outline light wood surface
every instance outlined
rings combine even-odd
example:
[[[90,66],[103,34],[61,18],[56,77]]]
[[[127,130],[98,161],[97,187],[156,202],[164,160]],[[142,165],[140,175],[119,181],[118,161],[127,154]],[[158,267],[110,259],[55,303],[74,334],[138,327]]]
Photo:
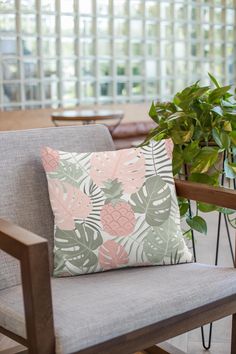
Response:
[[[11,111],[0,111],[0,131],[13,130],[20,130],[37,128],[41,128],[53,126],[51,119],[51,114],[56,111],[62,111],[72,109],[78,110],[87,109],[118,110],[124,112],[124,118],[122,122],[140,121],[147,120],[151,120],[148,116],[148,112],[151,104],[151,101],[147,103],[129,104],[95,105],[97,106],[85,106],[66,108],[62,108],[58,109],[52,108],[31,110]]]
[[[171,344],[166,342],[162,343],[157,345],[159,346],[153,346],[147,349],[145,349],[144,354],[188,354],[177,348]]]
[[[17,346],[18,345],[19,345],[18,343],[7,337],[0,333],[0,354],[3,354],[4,352],[5,351],[13,348]]]

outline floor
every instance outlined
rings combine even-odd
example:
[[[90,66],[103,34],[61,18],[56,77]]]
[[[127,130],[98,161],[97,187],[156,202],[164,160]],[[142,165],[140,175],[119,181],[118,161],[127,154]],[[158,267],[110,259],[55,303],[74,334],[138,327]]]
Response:
[[[230,329],[231,325],[231,317],[218,321],[213,324],[212,341],[211,349],[207,351],[203,348],[201,340],[201,334],[200,329],[195,330],[185,335],[177,337],[170,342],[176,346],[176,347],[184,351],[188,354],[230,354],[230,337],[231,333]],[[205,325],[206,339],[206,344],[208,340],[208,331],[209,327]]]
[[[225,319],[215,322],[213,326],[212,343],[211,349],[209,351],[205,351],[202,346],[200,329],[195,330],[175,338],[169,341],[188,354],[230,354],[230,344],[231,318],[225,318]],[[208,234],[205,236],[200,234],[196,234],[196,247],[198,262],[210,264],[214,264],[215,245],[216,239],[217,215],[216,213],[204,214],[204,216],[208,222]],[[224,222],[222,224],[222,235],[220,243],[219,265],[224,266],[232,266],[228,244],[228,241],[226,236]],[[9,341],[5,338],[0,336],[0,354],[2,350],[9,347]],[[234,245],[234,238],[235,230],[231,231],[232,241]],[[207,334],[208,327],[207,325],[205,328]],[[209,338],[206,335],[206,340]]]

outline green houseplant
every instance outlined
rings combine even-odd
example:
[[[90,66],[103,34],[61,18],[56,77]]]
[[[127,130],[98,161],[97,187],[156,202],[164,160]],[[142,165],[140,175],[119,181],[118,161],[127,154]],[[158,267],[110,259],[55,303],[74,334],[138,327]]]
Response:
[[[236,101],[232,93],[230,93],[231,86],[221,86],[213,76],[209,74],[210,79],[214,87],[200,85],[199,81],[179,92],[175,95],[172,101],[168,102],[153,102],[149,112],[150,117],[156,122],[157,126],[149,134],[145,142],[146,144],[151,139],[158,140],[171,138],[174,144],[173,157],[173,169],[174,175],[194,181],[211,185],[218,185],[222,183],[225,176],[230,184],[229,179],[236,178],[236,147]],[[198,211],[205,212],[209,212],[214,210],[218,210],[227,214],[227,217],[231,225],[235,227],[235,221],[232,210],[228,210],[211,205],[197,202],[195,215],[188,215],[188,210],[189,206],[188,201],[181,199],[179,201],[181,216],[187,215],[186,221],[190,228],[205,233],[207,232],[207,226],[205,221],[202,217],[198,215]],[[189,230],[185,233],[189,235]]]

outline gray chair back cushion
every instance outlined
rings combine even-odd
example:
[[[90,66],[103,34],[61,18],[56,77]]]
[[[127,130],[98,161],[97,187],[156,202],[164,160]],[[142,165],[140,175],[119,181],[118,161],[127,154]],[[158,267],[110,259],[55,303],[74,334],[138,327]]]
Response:
[[[0,218],[10,221],[47,239],[49,243],[51,269],[53,262],[53,232],[54,222],[49,200],[46,177],[41,163],[40,154],[41,147],[48,146],[62,151],[77,152],[88,152],[97,151],[114,150],[113,142],[107,128],[101,125],[94,125],[92,126],[86,126],[47,128],[37,129],[24,131],[0,132],[0,164],[1,168],[0,177]],[[20,283],[20,273],[18,261],[0,250],[0,290]]]

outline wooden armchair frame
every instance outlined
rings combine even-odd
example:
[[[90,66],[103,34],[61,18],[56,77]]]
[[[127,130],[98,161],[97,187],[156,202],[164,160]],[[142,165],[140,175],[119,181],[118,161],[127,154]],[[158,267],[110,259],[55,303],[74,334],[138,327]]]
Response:
[[[27,339],[21,337],[7,330],[0,326],[0,332],[16,341],[29,349],[19,346],[18,353],[42,354],[51,354],[55,353],[55,340],[49,267],[48,248],[47,240],[10,223],[0,219],[0,249],[20,260],[26,325]],[[232,327],[231,354],[236,354],[236,294],[220,300],[151,325],[78,352],[80,354],[119,354],[121,353],[130,354],[143,349],[143,353],[156,354],[183,353],[176,349],[176,351],[166,349],[162,346],[156,346],[155,343],[159,343],[198,327],[232,314]],[[175,183],[178,196],[213,204],[227,208],[236,209],[236,191],[228,189],[213,187],[201,184],[185,181],[176,180]]]

